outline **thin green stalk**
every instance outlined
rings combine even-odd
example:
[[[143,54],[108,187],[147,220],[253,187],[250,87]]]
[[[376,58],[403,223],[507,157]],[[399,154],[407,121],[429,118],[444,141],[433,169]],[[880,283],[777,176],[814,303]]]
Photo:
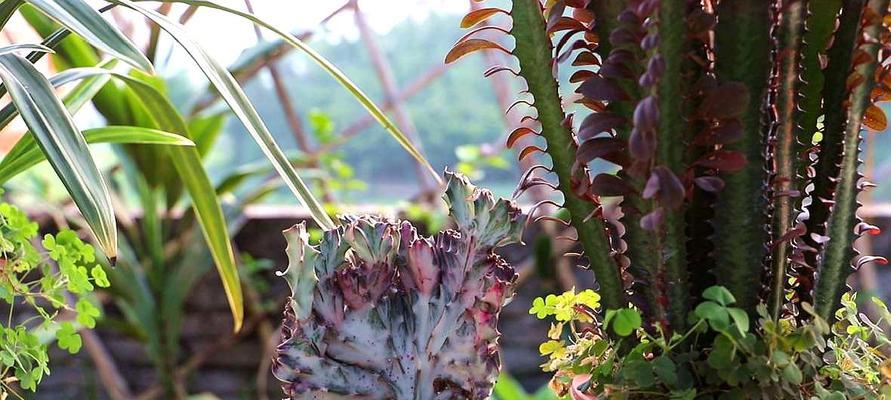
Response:
[[[558,178],[558,187],[564,196],[564,207],[570,212],[572,225],[577,229],[579,241],[584,249],[599,282],[603,305],[607,309],[617,309],[625,304],[618,268],[610,254],[610,248],[605,232],[604,222],[598,218],[585,219],[594,212],[594,205],[576,196],[571,186],[572,173],[571,169],[574,161],[573,140],[571,132],[561,124],[566,117],[561,105],[557,84],[552,72],[552,44],[548,36],[538,0],[513,0],[511,14],[513,18],[513,26],[510,33],[516,40],[516,47],[513,52],[520,64],[520,75],[526,80],[529,91],[534,98],[543,137],[547,142],[547,151],[553,162],[553,170]]]

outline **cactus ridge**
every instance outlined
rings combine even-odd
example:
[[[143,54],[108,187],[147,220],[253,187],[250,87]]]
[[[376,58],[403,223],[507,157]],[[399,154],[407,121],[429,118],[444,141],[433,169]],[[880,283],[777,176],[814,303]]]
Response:
[[[479,399],[488,398],[499,369],[497,320],[501,307],[511,298],[514,269],[493,251],[496,247],[519,240],[523,223],[519,209],[510,201],[494,199],[489,191],[475,187],[463,176],[447,173],[448,184],[445,199],[456,228],[422,238],[410,223],[371,216],[342,218],[342,225],[325,233],[318,247],[309,244],[305,226],[299,224],[284,232],[288,242],[289,266],[281,274],[292,287],[292,296],[286,308],[282,337],[274,362],[274,375],[283,381],[284,392],[293,399]]]

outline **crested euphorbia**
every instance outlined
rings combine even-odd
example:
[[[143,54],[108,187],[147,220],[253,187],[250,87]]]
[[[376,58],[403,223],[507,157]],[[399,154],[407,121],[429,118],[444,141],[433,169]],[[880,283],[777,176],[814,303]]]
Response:
[[[448,183],[445,198],[456,228],[421,238],[411,223],[370,216],[343,218],[341,226],[325,233],[318,247],[310,245],[305,225],[299,224],[284,232],[288,242],[289,266],[282,274],[291,286],[292,294],[286,309],[282,341],[275,356],[274,371],[290,398],[437,399],[480,399],[488,397],[499,369],[497,320],[500,310],[512,294],[511,285],[515,276],[513,268],[493,252],[496,247],[519,240],[523,223],[521,213],[512,202],[494,199],[489,191],[477,188],[461,175],[447,173]]]

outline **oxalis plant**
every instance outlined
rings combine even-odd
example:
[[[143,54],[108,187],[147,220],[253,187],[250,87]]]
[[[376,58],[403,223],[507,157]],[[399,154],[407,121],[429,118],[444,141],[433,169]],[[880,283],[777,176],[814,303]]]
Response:
[[[850,339],[850,331],[824,339],[841,315],[836,314],[850,273],[867,262],[886,263],[885,258],[857,255],[852,244],[860,234],[877,234],[879,229],[857,218],[857,194],[872,186],[858,172],[862,127],[884,130],[887,118],[874,103],[889,98],[887,1],[794,1],[566,0],[560,1],[512,0],[510,10],[478,6],[461,21],[466,28],[482,25],[460,39],[446,58],[447,63],[478,49],[500,50],[515,57],[518,68],[495,66],[486,73],[512,72],[524,80],[527,87],[518,103],[529,104],[530,113],[508,137],[507,146],[518,147],[520,159],[543,153],[551,162],[530,169],[519,184],[519,193],[535,185],[548,185],[560,193],[569,223],[599,285],[597,306],[569,301],[579,295],[542,299],[541,307],[556,307],[568,302],[588,313],[599,343],[621,358],[602,363],[594,356],[570,371],[583,379],[570,387],[580,396],[670,396],[691,397],[759,396],[760,366],[797,365],[766,381],[781,379],[789,385],[760,397],[825,397],[817,383],[803,384],[801,362],[821,371],[835,364],[822,355],[826,348]],[[617,380],[616,371],[593,371],[618,359],[619,374],[634,361],[655,374],[670,370],[656,365],[678,348],[683,357],[671,359],[679,371],[685,370],[694,378],[652,386],[645,380],[632,380],[630,386],[609,393],[606,376]],[[716,376],[697,368],[697,362],[723,356]],[[483,34],[499,32],[511,37],[515,47],[510,51]],[[801,335],[813,337],[793,351],[783,347]],[[560,92],[558,77],[565,76],[575,91]],[[569,340],[566,324],[551,336]],[[624,327],[619,332],[604,330],[611,323]],[[817,360],[802,353],[814,347]],[[498,24],[499,18],[509,19],[509,28]],[[865,392],[878,396],[874,385]],[[578,319],[557,314],[562,321]]]
[[[43,237],[40,248],[35,246],[38,236],[38,224],[29,220],[21,210],[5,202],[0,202],[0,299],[6,315],[0,329],[0,398],[6,398],[11,394],[21,399],[17,389],[35,391],[42,378],[50,373],[48,350],[50,341],[55,340],[58,347],[71,353],[78,353],[83,342],[77,331],[83,328],[94,328],[101,313],[91,292],[97,287],[108,287],[110,283],[103,267],[97,264],[94,248],[80,240],[74,231],[64,230],[54,235],[47,234]]]
[[[524,219],[513,202],[494,199],[489,191],[473,187],[465,177],[447,173],[445,197],[455,229],[440,232],[430,237],[420,237],[410,222],[371,217],[344,217],[340,226],[325,233],[318,246],[310,245],[305,225],[298,225],[284,232],[288,242],[289,265],[282,273],[292,290],[272,371],[282,381],[285,393],[292,399],[488,399],[499,370],[497,321],[501,308],[511,296],[515,274],[513,268],[493,252],[497,246],[519,241]]]

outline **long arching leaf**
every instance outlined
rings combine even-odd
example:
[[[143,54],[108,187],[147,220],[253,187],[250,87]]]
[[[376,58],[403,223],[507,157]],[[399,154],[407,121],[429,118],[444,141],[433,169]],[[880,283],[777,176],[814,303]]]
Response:
[[[87,143],[117,143],[140,144],[154,144],[184,146],[195,146],[192,141],[180,135],[155,129],[127,126],[108,126],[99,128],[87,129],[82,132]],[[16,144],[9,155],[0,162],[0,184],[4,183],[13,177],[39,163],[46,160],[45,156],[40,150],[32,135],[25,135]]]
[[[62,102],[55,96],[49,83],[26,59],[14,53],[0,55],[0,75],[23,119],[29,128],[93,232],[99,245],[110,259],[115,260],[117,238],[111,201],[106,184],[89,152],[84,138],[74,125]]]
[[[92,99],[110,78],[110,76],[93,74],[86,76],[81,74],[80,69],[69,69],[48,78],[50,84],[54,87],[58,87],[67,83],[75,81],[81,81],[77,86],[63,96],[62,100],[71,115],[75,114],[84,104]],[[12,122],[19,113],[14,104],[8,104],[0,110],[0,129],[2,129]],[[116,60],[110,60],[97,65],[98,68],[110,68],[116,64]],[[13,149],[6,157],[12,156]]]
[[[125,0],[109,0],[113,3],[123,5],[138,12],[155,22],[185,49],[230,107],[237,118],[241,121],[283,178],[291,190],[308,209],[316,222],[322,228],[326,230],[334,228],[335,224],[291,165],[254,107],[230,73],[215,60],[210,55],[185,33],[181,26],[169,20],[160,14]]]
[[[244,18],[259,26],[269,30],[282,38],[283,40],[306,54],[353,95],[359,102],[397,141],[413,157],[430,172],[436,182],[442,184],[439,174],[424,156],[412,143],[408,138],[364,92],[357,86],[340,70],[336,66],[292,34],[274,26],[253,15],[209,1],[191,0],[167,0],[166,2],[184,3],[194,6],[213,8]],[[126,4],[121,0],[108,0],[115,3]]]
[[[152,66],[148,59],[139,51],[133,43],[116,28],[110,24],[95,10],[82,0],[25,0],[30,4],[57,21],[71,31],[82,37],[94,46],[121,59],[137,68],[147,71],[152,71]]]
[[[0,54],[4,54],[21,51],[34,51],[47,53],[51,53],[54,51],[47,47],[40,44],[34,44],[27,43],[23,44],[17,44],[4,46],[0,47]]]
[[[23,2],[23,0],[5,0],[0,2],[0,29],[2,29],[9,20],[14,13]]]
[[[225,290],[233,317],[236,330],[240,329],[243,319],[243,298],[233,250],[228,239],[227,226],[219,201],[212,184],[201,162],[201,158],[194,146],[169,146],[168,151],[175,168],[192,198],[192,206],[196,214],[206,242],[210,250]],[[177,134],[187,139],[191,139],[186,124],[170,101],[152,85],[132,76],[101,68],[77,68],[65,71],[55,76],[56,83],[60,85],[75,80],[89,80],[97,77],[110,76],[126,83],[149,110],[159,129]],[[16,148],[9,154],[15,154]]]

